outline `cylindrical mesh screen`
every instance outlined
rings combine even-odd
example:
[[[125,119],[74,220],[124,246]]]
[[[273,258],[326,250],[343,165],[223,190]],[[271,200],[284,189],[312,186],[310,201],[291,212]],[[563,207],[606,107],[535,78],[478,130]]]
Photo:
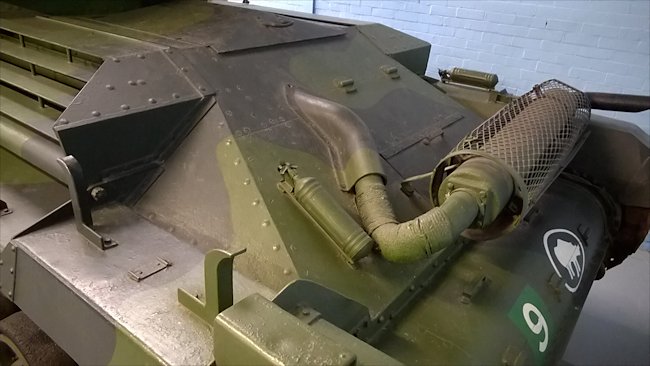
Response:
[[[467,135],[452,152],[453,155],[479,155],[493,157],[506,164],[512,172],[516,173],[523,182],[525,193],[522,198],[530,204],[535,201],[555,176],[576,143],[590,117],[590,104],[585,94],[557,80],[549,80],[537,86],[531,91],[514,100]]]

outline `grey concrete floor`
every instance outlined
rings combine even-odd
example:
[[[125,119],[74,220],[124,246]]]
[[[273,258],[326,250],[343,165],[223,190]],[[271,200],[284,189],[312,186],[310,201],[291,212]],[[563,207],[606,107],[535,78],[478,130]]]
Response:
[[[564,362],[574,365],[650,365],[650,253],[644,244],[636,253],[629,257],[620,265],[608,271],[603,279],[595,282],[588,297],[564,356]]]

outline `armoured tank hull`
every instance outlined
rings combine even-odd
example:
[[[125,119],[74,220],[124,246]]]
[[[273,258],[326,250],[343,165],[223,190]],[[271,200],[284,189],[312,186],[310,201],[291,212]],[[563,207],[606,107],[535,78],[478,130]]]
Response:
[[[493,90],[493,76],[481,73],[449,74],[439,81],[424,77],[430,45],[383,26],[273,12],[252,6],[180,1],[91,16],[48,15],[2,4],[0,139],[2,216],[0,282],[4,302],[13,303],[3,316],[19,309],[65,354],[52,357],[82,364],[160,364],[179,365],[238,364],[553,364],[560,359],[593,281],[637,249],[649,227],[648,136],[630,124],[589,114],[592,107],[612,108],[612,96],[594,96],[570,89],[555,111],[543,109],[558,96],[537,87],[526,96],[517,97]],[[6,359],[40,363],[12,335],[7,322],[0,351]],[[526,109],[540,108],[539,120],[557,110],[566,111],[543,130],[520,125]],[[500,124],[480,145],[461,145],[472,133],[498,120]],[[617,99],[620,109],[644,109],[648,99],[628,96]],[[533,160],[523,168],[498,155],[506,149]],[[534,193],[529,178],[543,166],[543,181]],[[506,136],[523,136],[511,148]],[[530,144],[544,145],[531,154]]]

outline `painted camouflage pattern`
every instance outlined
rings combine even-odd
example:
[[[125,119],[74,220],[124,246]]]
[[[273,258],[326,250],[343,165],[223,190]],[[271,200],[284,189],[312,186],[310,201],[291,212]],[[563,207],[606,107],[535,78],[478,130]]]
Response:
[[[507,237],[478,245],[461,239],[458,245],[421,262],[406,265],[386,262],[378,252],[350,267],[326,236],[277,189],[279,163],[294,163],[301,175],[315,177],[354,219],[358,219],[353,195],[340,179],[327,146],[287,103],[287,85],[348,107],[368,125],[381,157],[389,195],[399,219],[406,220],[421,214],[422,200],[406,197],[400,190],[401,179],[430,171],[465,134],[501,105],[487,92],[469,91],[454,100],[382,51],[381,40],[368,38],[361,25],[312,21],[234,6],[193,2],[166,3],[120,13],[92,17],[37,18],[13,7],[2,27],[103,60],[102,64],[56,121],[54,145],[75,156],[89,173],[89,185],[100,184],[125,167],[152,166],[109,188],[109,197],[93,209],[97,225],[121,244],[101,254],[77,234],[71,218],[46,220],[47,225],[9,241],[12,236],[67,200],[66,188],[1,149],[3,196],[33,199],[39,191],[52,200],[35,200],[38,210],[17,221],[13,234],[1,236],[5,252],[14,244],[24,265],[18,268],[14,301],[80,364],[207,364],[214,358],[211,328],[176,301],[178,287],[204,299],[202,256],[211,249],[247,250],[235,260],[234,289],[235,303],[256,292],[270,299],[298,278],[314,281],[367,308],[369,319],[358,329],[359,337],[398,361],[409,364],[462,364],[542,362],[553,363],[559,358],[603,256],[606,233],[603,207],[581,186],[569,182],[558,183],[539,204],[542,214]],[[546,229],[559,225],[590,229],[585,284],[576,294],[559,291],[542,246],[534,244]],[[526,345],[526,337],[507,315],[525,286],[531,286],[543,300],[553,322],[567,327],[553,329],[551,348],[542,356]],[[126,277],[128,270],[139,267],[157,255],[170,260],[173,266],[137,284]],[[165,71],[161,73],[131,74],[120,66],[154,58]],[[492,283],[466,304],[467,292],[483,276]],[[566,191],[582,215],[567,215]],[[187,88],[182,91],[164,89],[171,78]],[[428,193],[428,181],[413,184],[423,197]],[[63,307],[53,316],[43,313],[48,306]],[[120,127],[113,130],[112,121],[131,115]],[[459,96],[458,90],[448,86],[449,95]],[[153,155],[133,161],[133,154]],[[393,66],[399,77],[384,71]],[[128,91],[141,86],[141,95]],[[19,145],[10,151],[22,156]]]

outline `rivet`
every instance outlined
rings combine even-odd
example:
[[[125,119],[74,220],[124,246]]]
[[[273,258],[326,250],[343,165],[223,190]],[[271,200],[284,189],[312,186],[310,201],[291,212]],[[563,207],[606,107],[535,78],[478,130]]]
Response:
[[[0,265],[3,265],[4,262],[1,258],[0,261]]]
[[[291,274],[291,270],[286,268],[283,270],[283,274],[286,275],[287,275]]]
[[[59,123],[63,125],[67,124],[70,122],[66,119],[64,118],[60,118],[62,119],[59,119]]]
[[[263,220],[262,225],[264,227],[268,227],[270,225],[270,221],[268,220]]]
[[[152,104],[156,104],[157,103],[156,99],[152,98],[150,98],[149,97],[148,102]]]
[[[130,106],[126,104],[123,104],[119,107],[123,110],[127,110],[130,109]]]
[[[13,295],[12,291],[9,291],[8,293],[8,297],[11,298]]]
[[[231,139],[227,139],[225,144],[228,146],[230,146],[232,144],[232,140]]]
[[[255,199],[252,203],[252,206],[258,206],[260,202],[260,200],[259,199]]]
[[[188,69],[185,67],[181,67],[181,71],[186,72],[188,72]]]
[[[136,56],[140,59],[144,59],[146,57],[144,55],[140,54],[139,54]]]
[[[302,311],[301,310],[302,315],[306,316],[310,315],[310,313],[309,309],[303,308]],[[341,356],[344,356],[342,353]]]
[[[169,54],[173,53],[171,49],[165,49],[164,52]]]
[[[274,245],[273,247],[272,245],[272,250],[275,251],[279,251],[280,247],[278,245]]]
[[[14,252],[15,252],[16,248],[13,244],[12,244],[10,248],[11,251]]]
[[[244,179],[243,184],[245,185],[249,185],[251,181],[249,178],[245,178],[247,179]]]
[[[127,83],[132,86],[135,86],[137,84],[136,81],[132,80],[129,80]]]
[[[14,267],[10,268],[9,272],[12,274],[14,273],[14,268],[12,268]]]
[[[180,98],[180,95],[177,93],[172,93],[172,97],[176,99]]]
[[[137,82],[137,84],[141,85],[145,85],[146,83],[146,81],[142,79],[138,79]]]
[[[415,290],[415,286],[414,285],[410,285],[409,288],[410,291],[414,291]]]
[[[110,84],[106,84],[105,87],[106,89],[110,90],[114,90],[114,86]]]
[[[384,316],[380,316],[378,320],[380,323],[385,321],[385,317]]]
[[[233,163],[236,166],[240,164],[241,163],[241,159],[240,158],[236,158]],[[228,142],[227,143],[228,145]]]
[[[92,110],[91,115],[96,117],[100,116],[100,112],[98,111],[93,111]]]
[[[117,58],[112,58],[112,61],[116,62],[114,63],[118,63],[121,61]]]
[[[225,123],[226,122],[221,121],[223,122],[219,122],[218,125],[219,129],[220,128],[224,127]]]

